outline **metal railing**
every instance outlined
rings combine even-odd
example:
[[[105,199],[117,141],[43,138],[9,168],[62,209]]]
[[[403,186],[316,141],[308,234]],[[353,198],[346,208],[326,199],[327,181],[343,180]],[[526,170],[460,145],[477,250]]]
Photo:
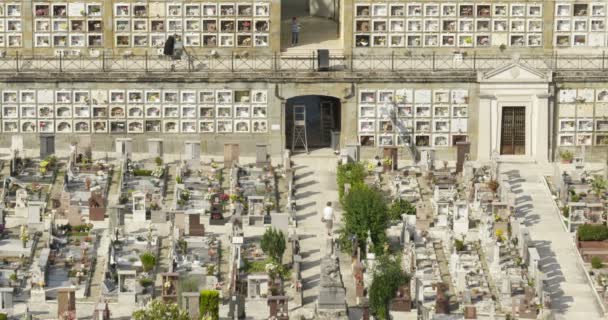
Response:
[[[160,73],[174,72],[179,73],[243,73],[262,72],[266,73],[297,72],[314,72],[318,70],[317,56],[314,52],[310,54],[290,55],[277,53],[273,54],[254,54],[200,55],[188,54],[179,59],[164,56],[144,54],[140,55],[112,55],[104,53],[97,57],[81,56],[66,56],[62,54],[55,56],[25,55],[18,53],[0,58],[0,72],[11,73],[57,72],[62,73],[97,72],[116,73],[120,72],[129,73],[133,72]],[[331,55],[329,59],[329,72],[381,72],[440,71],[479,71],[495,69],[509,64],[516,60],[521,64],[540,70],[566,71],[585,70],[608,70],[607,54],[581,55],[566,54],[522,55],[515,58],[505,54],[439,54],[435,53],[417,54],[395,52],[388,55]]]

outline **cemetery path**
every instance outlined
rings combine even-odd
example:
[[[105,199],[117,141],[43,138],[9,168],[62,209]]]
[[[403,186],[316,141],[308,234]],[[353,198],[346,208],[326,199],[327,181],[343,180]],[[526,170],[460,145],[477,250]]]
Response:
[[[338,198],[335,160],[333,156],[320,157],[310,156],[296,156],[292,157],[295,165],[295,178],[297,213],[298,233],[300,237],[300,249],[302,257],[301,272],[302,272],[303,308],[314,310],[319,291],[320,277],[320,265],[321,259],[325,254],[325,242],[326,238],[324,225],[321,221],[321,214],[327,200],[333,202],[335,215],[334,232],[338,229],[337,225],[341,218],[340,213],[336,209]]]
[[[551,194],[542,181],[545,175],[551,175],[553,166],[547,165],[513,163],[513,164],[500,164],[500,170],[510,184],[512,191],[515,195],[515,214],[529,230],[533,242],[538,251],[540,258],[540,269],[545,274],[544,289],[551,297],[551,308],[555,314],[555,319],[575,319],[579,318],[592,319],[603,319],[601,310],[586,277],[585,270],[579,262],[578,254],[571,235],[566,232],[562,225],[559,212],[553,201]]]

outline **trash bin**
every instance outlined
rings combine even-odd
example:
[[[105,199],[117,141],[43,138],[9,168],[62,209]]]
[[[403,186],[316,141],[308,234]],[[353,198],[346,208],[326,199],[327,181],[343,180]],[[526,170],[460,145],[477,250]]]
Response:
[[[332,130],[331,133],[331,141],[330,145],[333,151],[338,151],[340,147],[340,131],[336,131]]]

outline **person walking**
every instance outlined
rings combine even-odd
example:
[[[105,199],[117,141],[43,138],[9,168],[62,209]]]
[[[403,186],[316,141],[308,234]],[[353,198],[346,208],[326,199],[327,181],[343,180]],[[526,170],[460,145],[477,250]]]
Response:
[[[296,17],[293,17],[292,20],[291,28],[292,34],[292,39],[291,46],[294,46],[298,44],[299,40],[299,35],[301,28],[301,26]]]
[[[324,222],[327,230],[327,235],[330,236],[332,235],[333,224],[334,220],[334,214],[331,202],[327,202],[323,212],[322,222]]]

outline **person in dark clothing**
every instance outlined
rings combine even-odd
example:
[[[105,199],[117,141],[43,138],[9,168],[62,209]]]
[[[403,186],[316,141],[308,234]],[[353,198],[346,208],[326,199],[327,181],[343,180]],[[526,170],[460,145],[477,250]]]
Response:
[[[163,54],[167,56],[173,56],[174,52],[175,41],[175,37],[172,35],[167,38],[167,39],[164,46]]]

